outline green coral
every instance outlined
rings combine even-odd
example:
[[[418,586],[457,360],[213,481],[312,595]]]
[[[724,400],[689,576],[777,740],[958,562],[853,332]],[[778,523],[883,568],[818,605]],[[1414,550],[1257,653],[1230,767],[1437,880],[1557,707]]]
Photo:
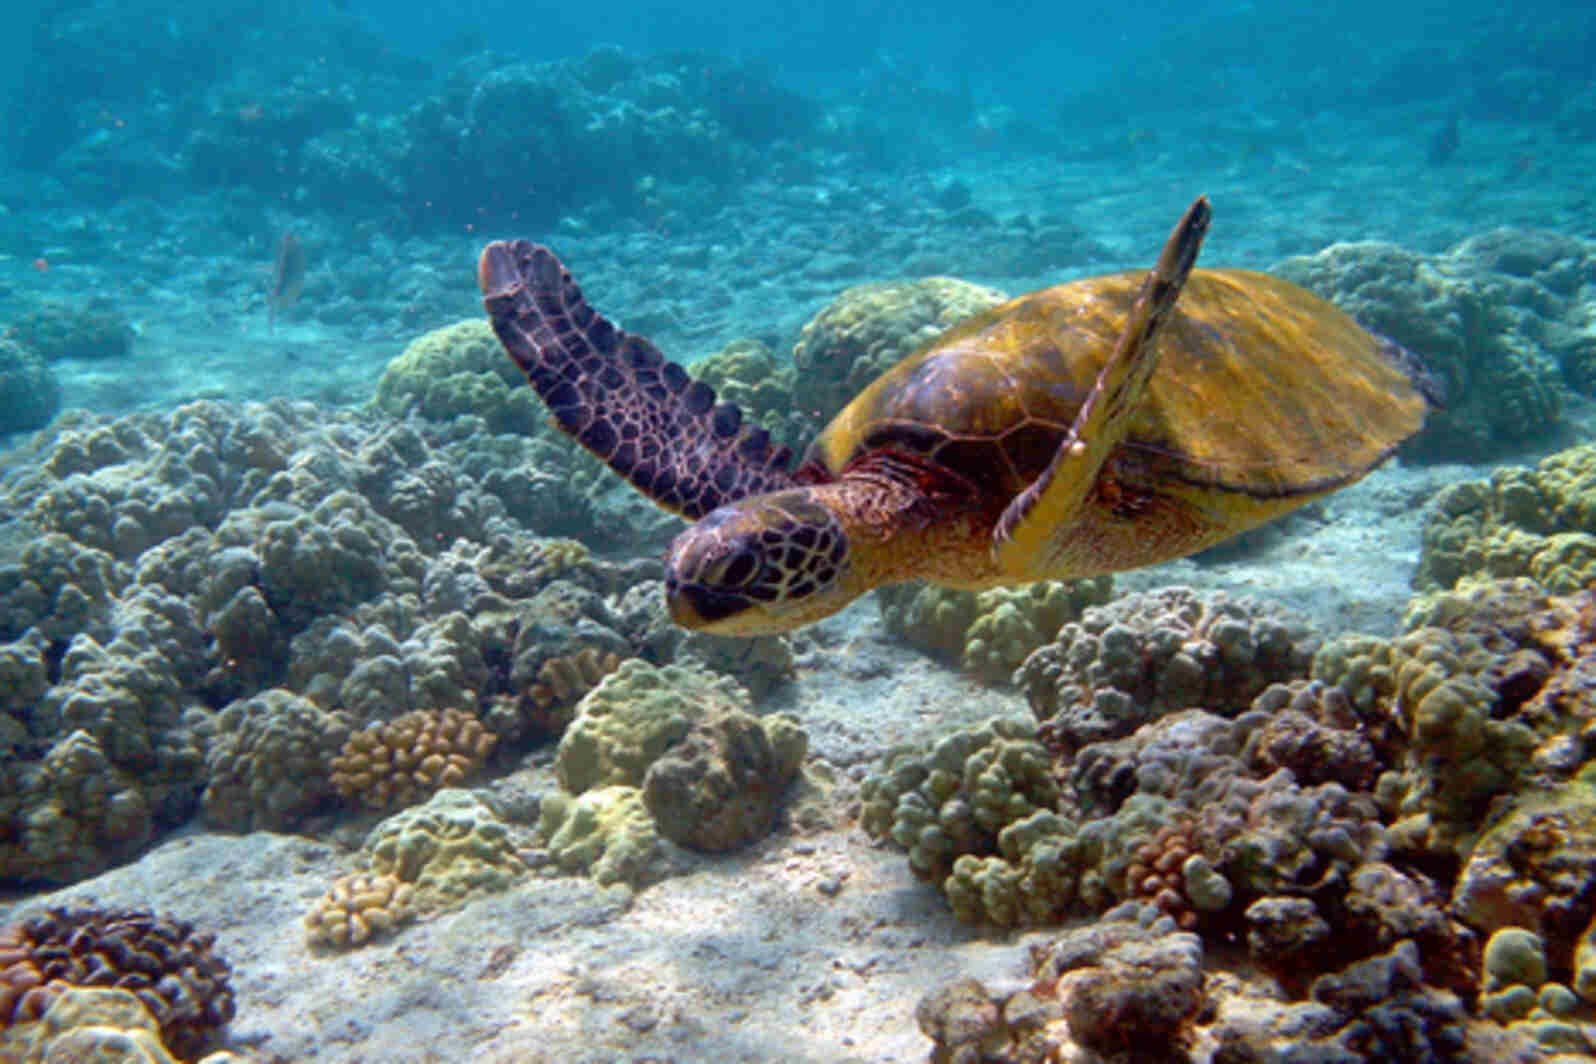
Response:
[[[1065,623],[1079,619],[1086,607],[1105,603],[1112,597],[1113,581],[1111,575],[1070,581],[1042,581],[1021,587],[973,592],[927,585],[902,585],[878,591],[877,601],[888,631],[937,658],[959,664],[965,671],[989,684],[1008,683],[1015,671],[1033,651],[1048,643]]]
[[[43,357],[30,348],[8,337],[0,336],[0,436],[9,433],[29,431],[46,426],[60,409],[61,391],[59,383]]]
[[[414,899],[418,911],[446,910],[465,903],[475,894],[505,890],[527,872],[510,829],[487,805],[468,791],[445,789],[425,803],[403,811],[379,823],[366,838],[365,847],[371,872],[390,875],[415,887]]]
[[[558,747],[555,766],[562,788],[576,795],[592,788],[616,784],[641,787],[650,765],[687,736],[698,719],[719,713],[746,712],[749,708],[747,696],[734,681],[692,668],[677,666],[655,666],[633,658],[611,673],[579,702],[575,720],[567,728]]]
[[[1446,409],[1437,411],[1409,451],[1443,460],[1484,455],[1513,443],[1543,436],[1557,426],[1562,414],[1560,363],[1577,364],[1582,356],[1577,344],[1565,350],[1545,342],[1550,336],[1577,335],[1580,307],[1559,263],[1570,250],[1535,240],[1536,234],[1502,231],[1465,241],[1442,255],[1423,255],[1390,243],[1340,243],[1311,256],[1288,259],[1276,268],[1282,275],[1337,303],[1368,327],[1414,351],[1446,385]]]
[[[538,832],[555,866],[564,873],[588,875],[602,886],[623,883],[636,888],[658,877],[663,856],[659,834],[638,787],[611,784],[574,795],[557,793],[545,796],[540,805]]]
[[[847,289],[805,325],[794,349],[795,400],[800,412],[818,425],[826,424],[849,400],[880,374],[966,318],[1004,302],[1004,293],[949,277],[929,277],[920,280],[865,284]]]
[[[908,748],[891,751],[881,771],[863,782],[861,824],[868,834],[879,839],[890,838],[908,851],[912,871],[921,878],[943,884],[962,855],[982,857],[1000,854],[999,840],[1004,829],[1040,811],[1053,811],[1060,798],[1048,751],[1036,740],[1034,727],[1024,722],[994,719],[982,725],[957,731],[938,741],[926,754]]]
[[[1004,827],[998,836],[998,855],[982,857],[969,854],[959,856],[942,887],[957,918],[968,923],[988,923],[1003,927],[1042,925],[1062,921],[1075,897],[1082,860],[1074,822],[1053,811],[1039,810]]]
[[[721,349],[692,364],[689,369],[694,377],[713,388],[719,400],[737,404],[745,418],[765,428],[774,438],[793,444],[803,434],[793,418],[794,371],[792,366],[780,364],[771,350],[757,339],[743,338],[731,342]]]
[[[1386,772],[1377,784],[1377,793],[1395,819],[1391,829],[1393,842],[1406,849],[1465,853],[1494,798],[1514,791],[1529,767],[1537,742],[1536,732],[1520,721],[1498,718],[1499,697],[1490,680],[1499,659],[1478,636],[1427,626],[1390,640],[1354,635],[1334,639],[1315,656],[1313,678],[1343,687],[1357,707],[1382,709],[1399,722],[1407,741],[1402,770]]]
[[[1550,591],[1568,593],[1596,581],[1596,445],[1584,444],[1550,455],[1534,468],[1512,467],[1495,470],[1488,480],[1455,483],[1438,492],[1424,529],[1421,559],[1414,583],[1421,589],[1454,587],[1464,578],[1530,576]]]
[[[432,421],[451,421],[468,414],[482,418],[493,432],[530,435],[536,433],[547,417],[543,405],[513,362],[509,359],[486,321],[473,319],[431,331],[413,340],[383,371],[372,403],[376,408],[398,417],[413,412]]]

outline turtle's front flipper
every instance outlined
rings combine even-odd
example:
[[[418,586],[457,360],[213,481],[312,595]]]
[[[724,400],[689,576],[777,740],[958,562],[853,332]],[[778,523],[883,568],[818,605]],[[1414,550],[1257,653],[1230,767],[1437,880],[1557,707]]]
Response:
[[[1133,411],[1158,363],[1157,331],[1172,311],[1199,252],[1212,213],[1207,197],[1199,197],[1188,209],[1171,234],[1157,263],[1144,279],[1113,352],[1104,365],[1059,448],[1043,473],[1008,505],[997,526],[993,544],[998,568],[1016,579],[1036,579],[1056,572],[1065,550],[1068,533],[1111,451],[1125,437]]]
[[[481,253],[477,278],[497,337],[550,409],[560,427],[661,506],[693,520],[724,504],[746,496],[794,486],[789,470],[790,449],[772,446],[765,430],[744,423],[736,405],[716,402],[713,390],[661,355],[649,340],[619,330],[586,302],[573,278],[550,249],[524,241],[491,243]]]

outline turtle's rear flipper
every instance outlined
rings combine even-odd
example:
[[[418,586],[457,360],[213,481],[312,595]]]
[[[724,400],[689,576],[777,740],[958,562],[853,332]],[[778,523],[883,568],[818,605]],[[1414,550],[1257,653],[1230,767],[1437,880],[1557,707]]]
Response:
[[[1113,352],[1104,365],[1047,469],[1006,507],[995,530],[993,547],[1000,570],[1017,579],[1035,579],[1056,573],[1066,556],[1067,536],[1112,449],[1125,437],[1133,411],[1159,361],[1156,334],[1172,311],[1200,250],[1212,213],[1206,196],[1194,201],[1170,235],[1157,263],[1144,279]]]
[[[477,276],[495,334],[549,408],[560,427],[662,507],[694,520],[719,506],[743,497],[793,486],[789,448],[772,446],[765,430],[744,423],[736,405],[716,402],[713,390],[664,357],[648,339],[621,331],[587,304],[574,280],[550,249],[525,241],[493,242],[482,251]]]

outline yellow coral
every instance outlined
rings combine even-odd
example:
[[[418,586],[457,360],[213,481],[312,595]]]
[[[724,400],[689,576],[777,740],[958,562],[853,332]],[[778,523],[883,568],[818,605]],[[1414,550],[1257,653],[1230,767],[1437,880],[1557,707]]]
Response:
[[[380,727],[353,733],[331,765],[331,783],[344,797],[357,798],[370,808],[381,809],[407,806],[438,790],[459,784],[482,766],[497,738],[471,714],[456,709],[412,711]]]
[[[313,906],[304,918],[307,939],[311,944],[336,949],[358,946],[384,934],[411,917],[415,888],[390,874],[356,873],[339,878]]]

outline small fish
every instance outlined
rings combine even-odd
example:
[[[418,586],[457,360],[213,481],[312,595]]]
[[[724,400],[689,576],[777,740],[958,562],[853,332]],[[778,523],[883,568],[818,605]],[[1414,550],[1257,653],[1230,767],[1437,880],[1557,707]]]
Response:
[[[284,232],[280,239],[273,266],[270,287],[267,295],[269,310],[269,330],[275,331],[275,318],[278,312],[294,304],[300,296],[303,290],[306,261],[303,245],[292,232]]]

